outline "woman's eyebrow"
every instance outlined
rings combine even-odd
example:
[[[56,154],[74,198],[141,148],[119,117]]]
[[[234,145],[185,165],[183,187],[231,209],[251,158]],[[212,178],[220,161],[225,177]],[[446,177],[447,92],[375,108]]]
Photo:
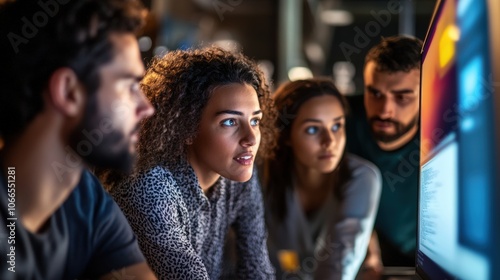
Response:
[[[301,122],[304,123],[309,122],[322,123],[322,121],[321,120],[312,118],[307,118],[309,119],[305,119]],[[339,121],[345,118],[345,116],[343,115],[336,117],[332,120],[335,121]]]
[[[224,110],[216,112],[216,115],[227,114],[243,116],[244,114],[242,112],[233,110]],[[262,110],[257,110],[252,113],[252,115],[256,115],[262,113]]]

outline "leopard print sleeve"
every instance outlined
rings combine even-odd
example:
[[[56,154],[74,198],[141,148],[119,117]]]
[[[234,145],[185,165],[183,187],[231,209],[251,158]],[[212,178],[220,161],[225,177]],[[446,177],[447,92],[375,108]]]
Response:
[[[189,239],[191,235],[189,221],[184,217],[189,217],[188,209],[173,177],[165,168],[157,167],[144,174],[137,177],[124,186],[112,191],[112,195],[122,209],[138,238],[139,244],[149,264],[159,279],[197,279],[206,280],[210,279],[202,259]]]

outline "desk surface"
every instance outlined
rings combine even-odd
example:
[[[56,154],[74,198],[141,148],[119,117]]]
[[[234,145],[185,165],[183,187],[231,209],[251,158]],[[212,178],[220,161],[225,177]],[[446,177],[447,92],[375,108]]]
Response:
[[[385,280],[407,280],[414,279],[413,277],[415,274],[415,267],[384,267],[384,270],[382,279]]]

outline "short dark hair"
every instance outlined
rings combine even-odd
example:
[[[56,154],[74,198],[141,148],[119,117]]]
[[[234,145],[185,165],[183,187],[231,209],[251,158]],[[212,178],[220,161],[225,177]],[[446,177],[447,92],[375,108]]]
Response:
[[[155,59],[148,69],[142,83],[144,92],[155,108],[156,113],[142,123],[138,148],[138,156],[137,171],[147,170],[157,165],[165,163],[174,163],[184,159],[187,154],[186,140],[195,138],[198,131],[202,113],[214,91],[217,87],[233,83],[248,84],[255,89],[261,109],[263,113],[263,117],[259,125],[262,136],[259,151],[260,158],[268,155],[273,146],[275,136],[274,121],[276,116],[268,85],[262,72],[254,62],[240,53],[233,53],[217,47],[207,47],[198,49],[178,50],[167,53],[164,57]]]
[[[420,57],[422,45],[422,41],[418,38],[400,35],[401,36],[395,36],[384,38],[383,37],[381,42],[369,50],[365,58],[365,67],[368,62],[372,61],[376,63],[377,70],[383,72],[397,72],[401,71],[408,72],[414,69],[420,69],[421,59]]]
[[[42,93],[54,71],[62,67],[70,67],[85,87],[89,95],[93,94],[100,86],[100,67],[113,59],[114,50],[110,37],[113,33],[135,33],[144,23],[145,10],[139,0],[19,0],[12,2],[8,2],[0,8],[0,81],[2,87],[0,94],[0,133],[6,140],[21,133],[32,120],[43,108]]]
[[[277,138],[277,143],[273,153],[274,157],[268,159],[263,166],[261,171],[261,175],[266,196],[265,200],[270,206],[272,214],[277,220],[282,220],[287,216],[286,195],[286,190],[293,187],[292,181],[293,165],[294,158],[292,148],[288,144],[294,119],[305,102],[315,97],[329,95],[337,98],[340,103],[345,115],[349,114],[349,107],[346,99],[338,90],[331,79],[323,78],[312,78],[305,80],[299,80],[285,83],[278,88],[274,94],[273,98],[279,114],[275,124],[279,131]],[[342,158],[337,168],[332,172],[335,180],[334,191],[335,195],[340,199],[342,198],[341,191],[341,187],[351,176],[351,172],[348,168],[344,148]]]

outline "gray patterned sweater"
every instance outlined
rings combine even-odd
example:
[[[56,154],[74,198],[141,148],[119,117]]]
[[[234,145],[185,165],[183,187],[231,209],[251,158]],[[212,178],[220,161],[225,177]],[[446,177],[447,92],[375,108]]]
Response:
[[[139,244],[150,266],[160,279],[219,279],[223,269],[223,251],[225,237],[231,225],[236,233],[238,254],[237,279],[274,279],[274,269],[270,263],[266,246],[266,235],[263,204],[260,187],[255,177],[244,183],[235,182],[221,177],[206,195],[202,191],[194,171],[187,163],[169,167],[158,166],[130,180],[126,183],[111,190],[111,194],[123,211],[138,238]]]

